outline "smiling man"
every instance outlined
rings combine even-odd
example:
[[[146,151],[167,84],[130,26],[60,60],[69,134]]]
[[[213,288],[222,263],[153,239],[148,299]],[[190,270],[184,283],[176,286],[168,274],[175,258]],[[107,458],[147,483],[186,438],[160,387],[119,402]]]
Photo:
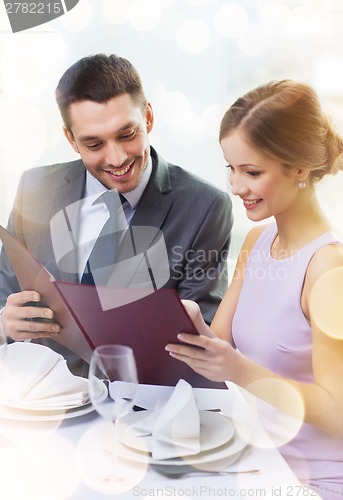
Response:
[[[176,165],[164,161],[149,144],[149,135],[154,123],[153,107],[146,99],[138,73],[129,61],[115,55],[96,54],[79,60],[64,73],[56,89],[56,98],[63,120],[64,134],[74,150],[81,156],[79,160],[31,169],[25,172],[21,178],[16,199],[7,227],[51,273],[58,281],[83,282],[83,272],[111,210],[101,199],[105,192],[114,190],[120,194],[126,222],[130,228],[145,227],[156,228],[163,236],[167,257],[168,277],[160,286],[177,289],[180,297],[198,301],[206,321],[210,322],[227,287],[227,271],[226,267],[232,222],[231,202],[228,195]],[[35,290],[21,291],[6,254],[2,252],[0,260],[0,306],[4,306],[1,319],[7,335],[15,341],[30,339],[56,346],[51,340],[60,333],[61,327],[53,321],[54,313],[48,308],[28,305],[29,302],[38,302],[40,298]],[[78,213],[72,238],[77,242],[78,267],[70,272],[60,266],[56,255],[56,247],[67,254],[69,241],[65,234],[54,231],[54,221],[63,219],[68,227],[73,226],[67,218],[73,210]],[[50,322],[37,321],[33,318],[49,318]],[[83,246],[84,241],[93,243]]]

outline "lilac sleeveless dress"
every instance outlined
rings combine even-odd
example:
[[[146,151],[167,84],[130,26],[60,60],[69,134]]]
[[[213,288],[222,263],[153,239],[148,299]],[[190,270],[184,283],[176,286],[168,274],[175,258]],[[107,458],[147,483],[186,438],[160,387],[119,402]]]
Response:
[[[333,233],[325,233],[288,258],[279,261],[271,257],[270,250],[277,233],[276,223],[267,226],[257,241],[248,258],[243,285],[232,324],[233,339],[237,348],[250,359],[270,370],[286,378],[309,383],[314,382],[312,366],[312,336],[310,326],[301,309],[301,294],[305,275],[309,262],[316,251],[326,245],[340,242]],[[310,485],[324,499],[343,499],[343,437],[334,437],[310,425],[305,423],[293,439],[280,447],[280,451],[301,482]]]

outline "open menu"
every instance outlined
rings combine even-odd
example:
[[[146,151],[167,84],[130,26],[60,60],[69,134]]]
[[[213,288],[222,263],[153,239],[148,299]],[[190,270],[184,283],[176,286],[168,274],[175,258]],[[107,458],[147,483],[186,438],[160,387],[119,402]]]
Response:
[[[57,281],[35,257],[12,235],[0,225],[0,238],[14,270],[22,290],[35,290],[41,294],[41,304],[51,308],[55,314],[55,319],[62,327],[61,333],[53,339],[88,362],[95,347],[106,344],[123,344],[132,347],[136,360],[139,382],[144,384],[175,385],[181,378],[186,380],[194,387],[219,387],[226,388],[224,384],[212,382],[196,373],[184,363],[174,359],[165,351],[165,345],[170,342],[177,343],[178,332],[198,333],[180,300],[176,291],[172,289],[159,289],[138,299],[137,289],[132,288],[120,289],[101,287],[100,293],[102,300],[106,300],[106,295],[114,305],[118,296],[118,306],[103,311],[99,295],[99,288],[92,285],[81,284]]]

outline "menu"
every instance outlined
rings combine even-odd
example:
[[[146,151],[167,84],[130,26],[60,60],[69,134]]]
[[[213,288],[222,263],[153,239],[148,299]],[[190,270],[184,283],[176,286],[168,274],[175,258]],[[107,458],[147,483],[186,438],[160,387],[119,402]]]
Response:
[[[225,385],[210,381],[196,373],[184,363],[174,359],[165,350],[165,345],[170,342],[178,343],[177,334],[183,332],[198,334],[175,289],[161,289],[145,294],[134,288],[121,289],[101,287],[90,285],[57,281],[35,257],[0,224],[0,238],[15,272],[22,290],[35,290],[41,294],[41,303],[53,310],[55,314],[55,319],[62,327],[61,333],[54,340],[69,349],[88,362],[95,347],[106,344],[123,344],[132,347],[136,359],[139,381],[144,384],[167,385],[175,386],[179,379],[185,379],[194,387],[225,387]],[[103,311],[99,297],[99,291],[103,300],[108,296],[114,306],[118,296],[118,306]]]

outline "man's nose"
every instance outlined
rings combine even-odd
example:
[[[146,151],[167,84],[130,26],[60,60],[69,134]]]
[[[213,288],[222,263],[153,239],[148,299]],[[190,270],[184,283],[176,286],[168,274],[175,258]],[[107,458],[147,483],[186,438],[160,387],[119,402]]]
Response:
[[[107,166],[118,167],[119,167],[124,163],[127,158],[127,154],[123,146],[120,145],[116,143],[109,143],[111,144],[107,144],[105,161]]]

